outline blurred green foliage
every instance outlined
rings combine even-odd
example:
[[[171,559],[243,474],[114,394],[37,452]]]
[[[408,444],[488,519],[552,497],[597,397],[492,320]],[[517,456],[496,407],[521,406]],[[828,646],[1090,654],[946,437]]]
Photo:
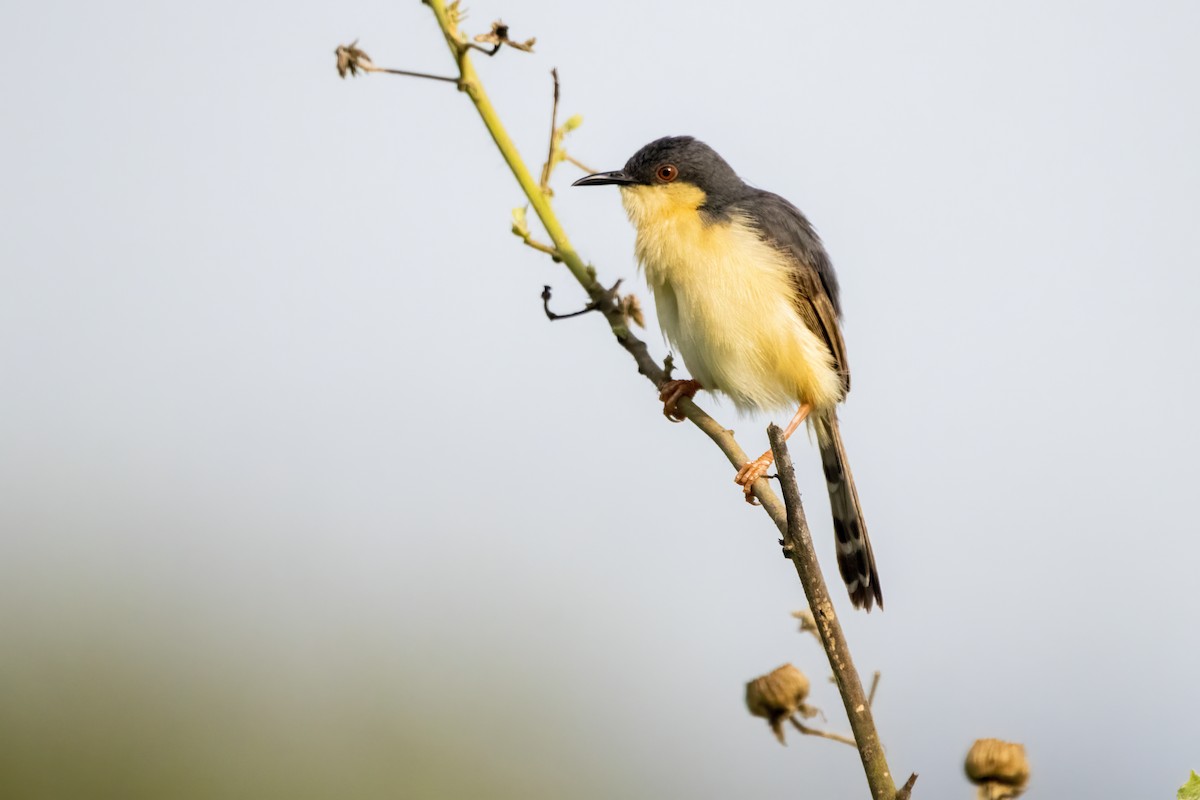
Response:
[[[512,798],[619,795],[616,786],[570,787],[572,768],[531,751],[523,763],[504,758],[477,733],[456,723],[453,714],[432,713],[439,703],[454,704],[454,698],[431,698],[415,703],[404,694],[405,674],[367,645],[361,655],[366,667],[348,671],[311,666],[249,643],[241,649],[235,637],[220,644],[188,630],[137,629],[116,622],[90,627],[47,622],[41,629],[4,630],[0,663],[0,797],[24,800],[48,798],[211,800],[215,798]]]

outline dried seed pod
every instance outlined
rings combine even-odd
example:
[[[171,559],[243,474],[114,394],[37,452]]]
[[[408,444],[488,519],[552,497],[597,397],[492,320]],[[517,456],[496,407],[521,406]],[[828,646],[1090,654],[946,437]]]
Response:
[[[1011,743],[996,739],[979,739],[972,746],[966,758],[965,769],[968,778],[979,787],[978,800],[1008,800],[1019,797],[1025,789],[1030,777],[1030,769],[1023,744]]]
[[[748,682],[746,686],[746,703],[751,715],[766,718],[780,743],[786,744],[783,731],[783,723],[797,713],[808,714],[808,710],[803,701],[809,693],[810,681],[798,668],[788,663],[765,675]]]

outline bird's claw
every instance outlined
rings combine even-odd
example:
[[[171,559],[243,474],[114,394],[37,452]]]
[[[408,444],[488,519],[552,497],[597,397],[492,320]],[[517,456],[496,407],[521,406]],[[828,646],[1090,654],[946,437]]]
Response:
[[[686,422],[686,417],[677,407],[677,403],[684,397],[692,398],[702,388],[699,382],[694,380],[671,380],[664,383],[660,388],[659,400],[664,403],[663,414],[672,422]]]
[[[742,486],[746,502],[752,505],[760,505],[753,494],[753,484],[760,478],[764,476],[773,462],[773,454],[766,453],[757,459],[743,465],[735,475],[734,482]]]

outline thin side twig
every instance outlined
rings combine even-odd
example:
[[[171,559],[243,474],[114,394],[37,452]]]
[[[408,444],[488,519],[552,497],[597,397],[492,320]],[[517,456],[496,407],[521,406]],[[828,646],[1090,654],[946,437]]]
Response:
[[[811,535],[804,512],[792,462],[782,429],[772,423],[768,431],[786,509],[785,552],[793,562],[812,611],[855,738],[873,800],[895,800],[896,788],[874,725],[872,713],[831,600],[812,544]]]
[[[873,706],[873,704],[878,686],[881,678],[881,672],[877,669],[873,675],[872,682],[869,690],[867,699],[868,705]]]
[[[426,73],[373,66],[368,67],[364,65],[359,65],[364,72],[384,73],[403,76],[420,78],[453,83],[457,83],[457,79],[452,77],[435,75]]]
[[[800,732],[804,734],[828,739],[846,744],[856,748],[856,742],[852,738],[836,733],[824,731],[806,726],[793,716],[789,719],[793,726]]]
[[[366,73],[383,73],[453,83],[457,84],[459,79],[455,77],[435,75],[428,73],[380,67],[376,65],[364,51],[357,47],[357,39],[348,45],[339,45],[334,51],[337,58],[337,70],[340,77],[345,78],[348,73],[352,77],[356,77],[359,71]]]
[[[551,73],[553,84],[553,93],[552,110],[549,142],[546,159],[541,175],[540,187],[544,193],[549,190],[549,182],[555,159],[556,144],[558,137],[557,114],[560,97],[560,86],[557,69],[552,67]]]
[[[533,249],[548,255],[555,261],[562,261],[561,256],[556,249],[552,246],[539,242],[528,235],[522,235],[518,234],[521,238],[523,243]]]
[[[612,306],[621,309],[621,313],[626,313],[622,307],[618,291],[624,279],[618,279],[599,299],[593,300],[586,304],[581,310],[564,314],[560,314],[550,311],[549,302],[552,296],[552,291],[550,285],[544,285],[541,295],[545,314],[552,321],[571,318],[595,311],[604,311]]]
[[[552,321],[567,319],[580,316],[584,314],[598,310],[598,305],[593,301],[588,303],[580,310],[563,314],[553,312],[548,306],[552,296],[552,291],[550,285],[544,285],[543,291],[541,295],[545,315]]]
[[[565,160],[585,172],[592,173],[597,171],[584,164],[569,154],[564,155]]]

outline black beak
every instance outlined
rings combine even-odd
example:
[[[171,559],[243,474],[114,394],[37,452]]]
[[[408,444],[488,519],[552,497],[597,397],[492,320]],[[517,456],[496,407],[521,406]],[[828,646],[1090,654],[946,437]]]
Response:
[[[601,172],[586,176],[574,182],[571,186],[589,186],[614,184],[619,185],[629,185],[637,182],[622,171]]]

